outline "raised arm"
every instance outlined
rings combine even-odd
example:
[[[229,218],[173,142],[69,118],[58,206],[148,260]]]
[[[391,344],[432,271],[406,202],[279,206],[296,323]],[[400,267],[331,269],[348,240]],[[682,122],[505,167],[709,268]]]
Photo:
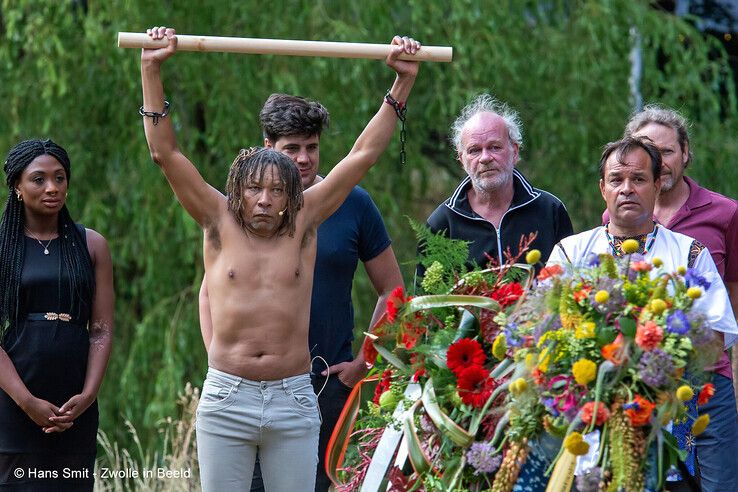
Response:
[[[398,117],[393,106],[383,101],[378,111],[370,121],[357,139],[349,154],[330,171],[324,180],[309,188],[305,193],[305,208],[308,219],[320,223],[332,214],[341,204],[354,186],[358,184],[370,168],[384,151],[388,145],[397,123]],[[395,36],[392,41],[393,49],[386,61],[387,65],[396,71],[397,76],[389,94],[394,100],[404,105],[406,102],[417,75],[419,62],[399,61],[398,56],[403,53],[416,53],[421,44],[411,38]]]
[[[168,38],[169,42],[168,47],[157,49],[143,49],[141,56],[141,69],[143,96],[143,113],[149,115],[143,117],[145,133],[151,156],[154,162],[160,166],[177,198],[191,216],[202,226],[213,221],[226,206],[225,199],[221,193],[205,182],[193,164],[181,152],[178,148],[170,117],[158,116],[167,111],[160,74],[161,64],[176,52],[177,41],[174,29],[162,27],[156,27],[146,31],[154,39]]]

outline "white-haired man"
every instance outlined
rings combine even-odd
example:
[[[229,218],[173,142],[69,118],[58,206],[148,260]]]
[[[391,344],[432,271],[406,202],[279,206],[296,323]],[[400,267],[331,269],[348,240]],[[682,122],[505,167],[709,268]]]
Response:
[[[556,196],[532,186],[516,168],[520,158],[519,152],[522,145],[521,120],[516,112],[488,94],[481,94],[465,107],[452,126],[452,140],[462,167],[467,174],[451,196],[428,217],[427,224],[433,232],[444,231],[449,238],[469,241],[469,266],[486,266],[493,257],[500,265],[505,262],[504,254],[508,247],[513,255],[517,255],[521,237],[536,232],[537,236],[530,246],[541,251],[543,259],[547,258],[557,242],[573,233],[571,221],[564,205]]]

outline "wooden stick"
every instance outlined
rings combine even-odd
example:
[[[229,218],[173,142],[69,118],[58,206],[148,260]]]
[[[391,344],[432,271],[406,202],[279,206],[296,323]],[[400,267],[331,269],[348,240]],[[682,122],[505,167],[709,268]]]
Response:
[[[318,56],[342,58],[354,58],[385,59],[391,50],[390,44],[378,44],[270,39],[182,35],[178,34],[178,50],[187,51],[244,53],[251,54],[269,54],[299,56]],[[167,46],[167,39],[153,40],[145,33],[118,32],[118,48],[161,48]],[[415,55],[403,54],[398,57],[403,60],[411,60],[441,62],[452,62],[452,47],[434,46],[423,46]]]

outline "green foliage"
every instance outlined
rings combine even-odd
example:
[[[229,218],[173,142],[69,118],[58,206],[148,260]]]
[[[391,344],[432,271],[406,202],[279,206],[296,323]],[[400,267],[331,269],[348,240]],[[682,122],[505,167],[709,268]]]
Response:
[[[417,239],[403,217],[409,216],[420,222],[451,193],[463,174],[447,138],[448,127],[462,106],[478,92],[489,91],[519,111],[525,132],[520,169],[538,187],[552,191],[566,203],[578,231],[597,224],[603,207],[597,186],[600,146],[619,137],[632,106],[629,97],[631,27],[642,37],[644,75],[640,86],[645,100],[677,107],[692,121],[692,148],[696,159],[689,172],[704,185],[730,196],[738,196],[738,153],[736,101],[726,55],[717,42],[700,34],[687,21],[662,12],[645,1],[614,0],[473,2],[469,0],[383,2],[289,1],[269,3],[193,1],[181,4],[135,0],[100,2],[25,0],[0,0],[0,154],[21,139],[48,135],[68,149],[73,166],[69,203],[74,218],[106,235],[113,253],[117,293],[115,347],[100,399],[102,428],[113,441],[128,441],[124,418],[134,424],[145,448],[157,439],[157,422],[176,413],[177,394],[187,381],[200,385],[207,365],[197,321],[197,291],[202,277],[201,232],[176,201],[160,171],[151,163],[137,110],[141,103],[138,52],[116,48],[117,31],[139,31],[164,23],[193,34],[383,43],[397,33],[409,33],[428,45],[454,46],[453,64],[424,64],[408,106],[408,165],[400,167],[397,137],[362,184],[372,195],[383,214],[406,279],[412,279]],[[180,147],[212,185],[222,189],[228,166],[239,149],[262,142],[256,115],[271,92],[290,92],[322,101],[331,112],[333,125],[322,136],[322,172],[326,172],[346,154],[392,82],[392,75],[379,61],[220,54],[180,53],[162,69]],[[363,270],[357,277],[354,294],[358,333],[365,331],[377,298]]]
[[[420,245],[416,262],[426,268],[421,285],[425,293],[432,294],[446,293],[453,285],[467,270],[466,264],[469,250],[468,243],[462,240],[455,240],[445,237],[443,232],[434,233],[426,226],[417,221],[408,218],[410,225],[415,234]],[[471,277],[468,281],[474,281]]]

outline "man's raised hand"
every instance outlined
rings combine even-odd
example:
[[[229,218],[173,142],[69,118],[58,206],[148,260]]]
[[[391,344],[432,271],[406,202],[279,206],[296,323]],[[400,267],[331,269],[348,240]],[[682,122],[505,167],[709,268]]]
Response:
[[[177,39],[175,29],[162,26],[163,27],[154,27],[147,29],[147,33],[151,39],[158,40],[166,38],[168,40],[168,44],[165,48],[148,49],[144,48],[142,51],[141,58],[142,62],[152,62],[161,63],[175,53],[177,48]]]
[[[398,58],[402,53],[415,54],[421,47],[421,43],[410,37],[397,35],[391,40],[392,50],[386,59],[387,65],[393,69],[399,77],[405,76],[414,78],[418,74],[419,62],[415,61],[399,60]]]

